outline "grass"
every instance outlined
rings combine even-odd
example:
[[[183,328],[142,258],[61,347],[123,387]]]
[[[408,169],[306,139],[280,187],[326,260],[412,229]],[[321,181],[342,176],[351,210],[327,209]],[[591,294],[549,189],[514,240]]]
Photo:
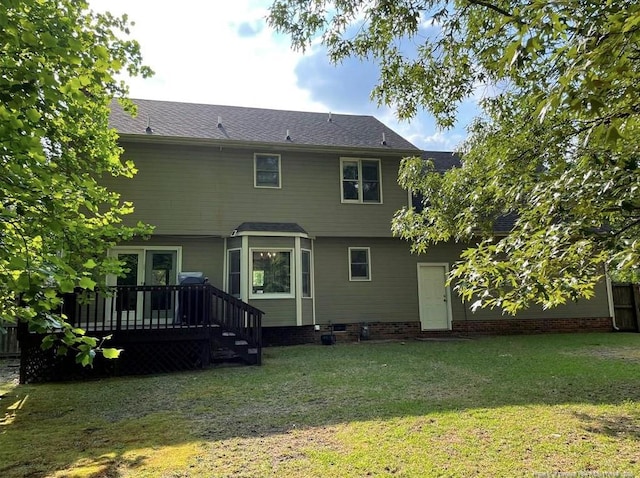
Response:
[[[170,375],[118,378],[91,382],[16,386],[1,383],[0,419],[0,477],[292,477],[555,476],[562,472],[583,476],[640,476],[640,334],[580,334],[574,335],[503,337],[451,342],[428,341],[266,348],[263,367],[233,367]]]

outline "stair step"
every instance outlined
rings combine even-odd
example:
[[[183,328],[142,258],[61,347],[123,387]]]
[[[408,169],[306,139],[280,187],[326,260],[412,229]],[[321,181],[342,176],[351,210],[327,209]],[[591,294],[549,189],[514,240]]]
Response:
[[[247,351],[247,353],[253,355],[257,355],[258,353],[258,349],[256,348],[249,348]]]
[[[237,358],[239,354],[237,354],[232,350],[224,349],[226,350],[218,350],[213,353],[213,357],[216,359],[224,359]]]
[[[243,346],[248,345],[248,342],[245,340],[236,340],[235,343],[236,346]]]
[[[227,337],[235,337],[236,335],[235,333],[231,332],[224,332],[223,331],[222,336]]]

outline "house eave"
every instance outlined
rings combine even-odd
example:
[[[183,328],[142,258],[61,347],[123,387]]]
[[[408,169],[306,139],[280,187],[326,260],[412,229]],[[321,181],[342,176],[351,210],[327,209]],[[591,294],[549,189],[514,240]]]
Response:
[[[280,143],[238,140],[223,140],[204,138],[195,138],[134,134],[119,134],[119,141],[124,142],[144,144],[185,145],[210,147],[222,150],[226,148],[233,149],[250,149],[268,152],[276,152],[289,151],[296,152],[300,151],[326,153],[347,153],[351,155],[357,154],[383,156],[417,156],[421,155],[421,150],[417,149],[382,147],[345,146],[345,145],[333,146],[306,144],[287,142]]]

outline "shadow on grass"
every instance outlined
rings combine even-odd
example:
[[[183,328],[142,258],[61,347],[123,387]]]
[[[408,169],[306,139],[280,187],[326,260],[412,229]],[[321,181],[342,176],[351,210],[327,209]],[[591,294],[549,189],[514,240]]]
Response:
[[[584,423],[584,430],[590,433],[595,433],[614,438],[626,437],[635,440],[640,441],[640,423],[638,420],[640,417],[632,417],[621,415],[594,415],[583,413],[575,413],[574,416]]]
[[[636,350],[640,344],[640,335],[588,334],[565,336],[502,337],[463,342],[366,343],[334,346],[302,346],[265,349],[263,367],[213,368],[205,371],[143,377],[128,377],[88,382],[16,386],[0,403],[0,412],[6,419],[0,423],[0,475],[4,477],[23,476],[47,476],[64,469],[64,476],[75,476],[72,469],[83,468],[87,477],[121,477],[120,470],[151,466],[154,459],[176,460],[176,468],[187,467],[186,456],[203,443],[286,434],[293,430],[469,410],[519,406],[576,404],[611,405],[640,400],[639,362],[625,362],[624,356],[607,352],[616,349]],[[575,414],[588,432],[617,437],[622,434],[634,440],[640,440],[637,416]]]

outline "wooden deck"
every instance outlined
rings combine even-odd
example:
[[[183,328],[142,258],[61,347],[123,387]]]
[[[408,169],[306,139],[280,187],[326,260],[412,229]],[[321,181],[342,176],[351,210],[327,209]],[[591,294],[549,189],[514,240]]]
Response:
[[[39,346],[44,335],[29,333],[23,329],[19,335],[21,351],[21,383],[57,380],[65,380],[97,376],[143,374],[202,368],[221,358],[238,360],[248,364],[261,364],[261,333],[262,311],[208,284],[201,285],[143,286],[119,286],[105,292],[78,293],[65,296],[62,311],[73,326],[84,330],[87,335],[100,338],[112,336],[105,346],[124,349],[118,360],[108,360],[96,355],[93,368],[87,369],[75,364],[74,356],[58,356],[55,349],[44,351]]]

